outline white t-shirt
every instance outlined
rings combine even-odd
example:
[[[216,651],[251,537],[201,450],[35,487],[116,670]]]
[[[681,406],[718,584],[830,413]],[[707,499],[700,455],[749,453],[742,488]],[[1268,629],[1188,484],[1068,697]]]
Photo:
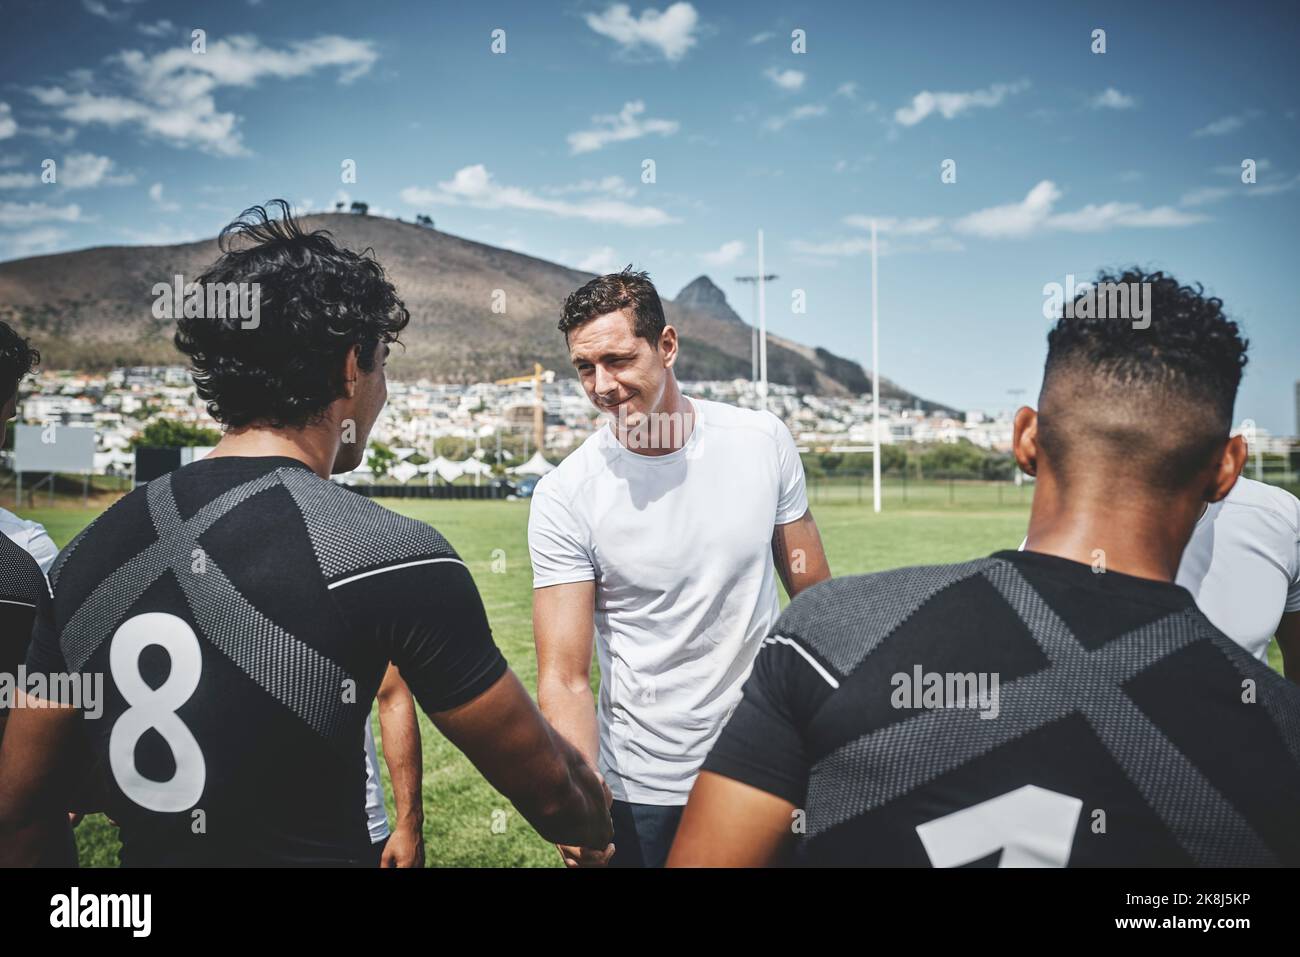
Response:
[[[40,567],[42,573],[47,574],[60,551],[42,525],[36,522],[22,519],[13,513],[0,507],[0,534],[4,534],[30,554]]]
[[[537,485],[531,500],[529,539],[536,588],[594,580],[596,645],[601,674],[599,701],[599,767],[616,799],[665,806],[685,804],[700,765],[737,702],[761,642],[780,613],[771,543],[774,526],[799,520],[808,509],[804,473],[791,433],[775,415],[702,400],[690,400],[696,414],[692,435],[681,449],[655,457],[624,449],[608,426],[600,429]]]
[[[380,842],[389,836],[389,828],[387,819],[375,741],[370,723],[367,721],[365,728],[365,744],[367,779],[366,784],[366,811],[370,836],[372,844]]]
[[[1267,663],[1268,648],[1283,613],[1300,611],[1300,500],[1283,489],[1240,477],[1229,494],[1221,501],[1210,505],[1197,523],[1179,566],[1176,583],[1190,590],[1198,606],[1213,624],[1261,661]]]

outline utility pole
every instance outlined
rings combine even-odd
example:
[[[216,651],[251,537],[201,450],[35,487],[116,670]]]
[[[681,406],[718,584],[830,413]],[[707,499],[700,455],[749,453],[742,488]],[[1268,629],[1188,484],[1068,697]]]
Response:
[[[752,331],[751,358],[751,381],[757,394],[759,381],[759,300],[759,288],[760,280],[765,283],[779,278],[775,273],[760,274],[755,275],[737,276],[734,281],[751,285],[753,290],[751,318],[753,322]]]

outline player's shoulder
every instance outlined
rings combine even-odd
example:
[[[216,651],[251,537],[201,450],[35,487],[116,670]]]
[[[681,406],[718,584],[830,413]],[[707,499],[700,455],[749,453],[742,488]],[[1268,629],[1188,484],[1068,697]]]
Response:
[[[538,501],[559,500],[567,504],[573,501],[587,483],[594,478],[608,472],[608,463],[604,452],[614,440],[608,428],[602,424],[552,470],[539,479],[534,489],[533,498]]]
[[[44,577],[36,560],[21,546],[4,534],[0,534],[0,596],[8,599],[35,604],[46,587]]]
[[[907,567],[877,573],[828,579],[802,592],[791,601],[776,623],[773,633],[799,642],[843,674],[848,674],[884,640],[934,597],[949,587],[991,569],[1003,560],[989,557],[958,564]]]
[[[427,523],[399,514],[341,484],[322,478],[305,469],[285,468],[278,470],[279,480],[296,505],[324,577],[329,581],[403,562],[445,558],[459,560],[455,551],[443,535]]]
[[[692,397],[690,400],[697,410],[701,421],[705,428],[746,431],[776,439],[786,427],[780,418],[768,410],[749,409],[713,400],[705,400]]]
[[[1224,500],[1223,515],[1238,517],[1248,517],[1263,521],[1274,526],[1281,532],[1288,532],[1293,536],[1300,536],[1300,499],[1285,489],[1242,477],[1240,477]]]

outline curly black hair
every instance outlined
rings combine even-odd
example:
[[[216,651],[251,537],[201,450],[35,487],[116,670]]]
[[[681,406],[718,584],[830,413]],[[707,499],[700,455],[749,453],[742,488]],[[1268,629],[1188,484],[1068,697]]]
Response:
[[[210,414],[228,428],[258,423],[271,428],[299,428],[316,420],[343,391],[343,360],[348,351],[358,345],[361,369],[370,371],[380,342],[393,343],[409,321],[409,314],[370,249],[358,254],[336,245],[327,230],[304,232],[283,199],[268,202],[282,213],[273,219],[264,206],[252,206],[222,230],[218,242],[223,255],[197,279],[201,290],[214,288],[208,284],[259,284],[258,324],[251,328],[238,314],[178,318],[174,345],[189,358],[194,383]]]
[[[1089,447],[1091,455],[1118,452],[1165,487],[1174,487],[1194,473],[1231,430],[1236,395],[1247,360],[1247,344],[1237,323],[1225,315],[1221,299],[1206,295],[1202,285],[1184,285],[1169,274],[1133,268],[1100,274],[1092,290],[1077,297],[1049,334],[1039,425],[1039,443],[1059,460],[1066,457],[1067,448]],[[1116,316],[1120,288],[1128,294],[1129,310]]]
[[[588,282],[568,296],[564,304],[558,328],[567,337],[571,330],[597,317],[626,308],[632,307],[634,333],[656,348],[666,323],[660,298],[646,271],[635,271],[629,264],[623,271],[598,277]]]
[[[40,363],[40,353],[30,345],[29,340],[22,337],[7,324],[0,322],[0,405],[6,404],[15,394],[22,379]]]

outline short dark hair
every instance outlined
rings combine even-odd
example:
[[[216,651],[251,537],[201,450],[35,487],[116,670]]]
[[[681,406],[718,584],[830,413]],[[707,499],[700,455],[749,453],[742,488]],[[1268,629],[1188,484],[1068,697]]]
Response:
[[[1224,314],[1222,300],[1205,294],[1202,285],[1186,286],[1163,272],[1146,273],[1134,266],[1119,273],[1100,273],[1095,288],[1104,291],[1110,283],[1125,285],[1144,296],[1143,321],[1134,323],[1132,307],[1128,316],[1097,315],[1104,294],[1098,294],[1082,309],[1087,292],[1075,299],[1072,314],[1063,315],[1048,335],[1048,348],[1037,440],[1061,471],[1077,459],[1084,468],[1104,468],[1118,462],[1117,468],[1162,489],[1181,488],[1195,476],[1230,432],[1236,395],[1246,361],[1247,344],[1237,324]]]
[[[567,339],[569,331],[591,320],[615,311],[631,308],[634,334],[645,339],[655,348],[666,325],[662,302],[646,271],[635,271],[629,264],[623,271],[594,278],[567,297],[558,327]]]
[[[259,325],[244,329],[239,315],[178,318],[175,344],[190,360],[191,374],[211,416],[230,428],[259,423],[275,428],[301,427],[317,419],[342,392],[342,364],[347,351],[358,345],[361,369],[371,370],[379,342],[396,342],[410,315],[369,248],[359,254],[335,245],[328,230],[304,232],[283,199],[268,203],[280,209],[280,218],[272,219],[264,206],[252,206],[222,230],[218,242],[223,255],[197,280],[203,289],[210,283],[260,283]]]
[[[0,322],[0,404],[7,403],[16,393],[21,380],[35,368],[40,361],[40,353],[30,345],[29,340],[22,337],[7,324]]]

